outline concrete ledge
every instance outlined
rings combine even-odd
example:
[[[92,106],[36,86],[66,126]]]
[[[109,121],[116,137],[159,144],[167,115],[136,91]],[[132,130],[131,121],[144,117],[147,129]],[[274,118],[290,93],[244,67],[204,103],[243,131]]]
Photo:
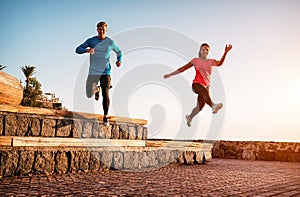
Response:
[[[37,108],[21,106],[10,105],[6,105],[0,104],[0,112],[9,112],[14,113],[29,114],[34,115],[53,116],[58,117],[86,119],[96,119],[100,121],[102,121],[103,117],[103,115],[99,114],[93,114],[81,112],[66,111],[62,110],[58,110],[42,108]],[[147,125],[147,120],[132,118],[113,116],[108,116],[110,122],[115,123],[119,123],[117,122],[124,123],[128,123],[140,125],[142,126]]]
[[[0,145],[5,146],[10,146],[17,147],[21,146],[38,147],[42,147],[46,146],[55,147],[55,146],[62,147],[105,147],[114,146],[118,147],[121,146],[125,147],[130,146],[138,146],[145,147],[146,144],[144,140],[130,140],[108,139],[97,139],[85,138],[81,139],[71,138],[67,138],[33,137],[24,137],[6,136],[2,137],[0,137]]]

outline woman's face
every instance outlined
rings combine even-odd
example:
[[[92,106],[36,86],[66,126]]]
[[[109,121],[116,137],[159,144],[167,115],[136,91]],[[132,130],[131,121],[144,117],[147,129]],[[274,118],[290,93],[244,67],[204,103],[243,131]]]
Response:
[[[209,54],[210,48],[207,46],[202,46],[200,49],[199,53],[199,57],[207,58],[208,54]]]

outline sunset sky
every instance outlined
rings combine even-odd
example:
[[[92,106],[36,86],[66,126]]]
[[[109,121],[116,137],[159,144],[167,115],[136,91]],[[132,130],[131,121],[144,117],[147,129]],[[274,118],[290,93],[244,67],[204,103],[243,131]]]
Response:
[[[167,138],[176,139],[183,134],[194,139],[210,139],[209,128],[214,126],[213,118],[217,120],[220,128],[216,133],[218,139],[233,140],[300,141],[300,60],[299,56],[300,48],[300,0],[254,0],[250,1],[226,0],[215,0],[209,1],[193,0],[185,1],[181,0],[147,1],[136,0],[120,1],[93,1],[65,0],[61,1],[1,0],[0,5],[0,64],[6,66],[4,71],[25,82],[20,66],[33,65],[37,68],[35,76],[42,84],[43,92],[55,92],[67,109],[97,113],[103,113],[101,103],[86,99],[84,94],[78,94],[84,86],[88,63],[88,54],[78,55],[74,49],[88,38],[96,35],[96,24],[100,21],[105,21],[109,24],[108,36],[114,39],[124,53],[122,68],[117,69],[114,64],[114,53],[112,57],[112,84],[111,96],[112,104],[110,114],[123,116],[122,110],[117,109],[118,99],[125,99],[130,117],[147,119],[150,123],[157,122],[150,127],[149,136],[155,138]],[[225,107],[220,114],[212,116],[210,109],[206,106],[193,123],[193,127],[180,127],[184,116],[190,112],[195,103],[189,101],[196,101],[196,97],[191,90],[181,90],[169,88],[163,83],[179,86],[182,77],[190,86],[194,76],[193,68],[167,81],[160,81],[167,68],[175,70],[197,56],[199,45],[205,41],[211,45],[210,58],[219,59],[222,55],[226,44],[231,43],[233,47],[222,67],[214,69],[212,79],[211,96],[217,102],[223,102]],[[134,87],[126,99],[116,93],[124,83],[145,79],[154,75],[153,80]],[[143,73],[135,79],[134,74],[139,67]],[[184,46],[177,51],[175,49],[177,45]],[[136,48],[129,48],[136,43]],[[158,117],[160,113],[167,116]],[[85,107],[92,103],[92,107]]]

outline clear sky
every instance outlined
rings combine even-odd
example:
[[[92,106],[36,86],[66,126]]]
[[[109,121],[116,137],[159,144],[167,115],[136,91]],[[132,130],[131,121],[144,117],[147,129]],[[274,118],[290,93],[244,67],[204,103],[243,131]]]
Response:
[[[143,1],[139,0],[117,1],[92,1],[66,0],[60,1],[0,0],[0,64],[8,67],[4,71],[25,82],[20,66],[33,65],[37,67],[35,76],[42,84],[43,92],[55,92],[69,110],[102,113],[101,104],[85,98],[79,87],[84,87],[89,55],[79,55],[74,52],[76,47],[90,37],[96,35],[96,23],[105,20],[109,25],[108,35],[115,40],[124,53],[122,68],[115,68],[112,54],[112,74],[114,87],[111,91],[112,103],[111,114],[123,116],[122,107],[127,108],[131,117],[144,118],[148,120],[150,125],[150,136],[156,138],[180,138],[178,133],[182,133],[195,139],[208,137],[209,128],[213,126],[215,118],[221,128],[216,131],[218,139],[233,140],[300,141],[300,60],[299,56],[300,48],[300,1],[296,0],[214,0],[210,1],[192,0],[187,1],[171,0],[162,0]],[[115,107],[122,96],[114,94],[122,84],[136,80],[129,77],[142,68],[142,79],[151,76],[147,69],[151,67],[153,74],[163,76],[165,67],[176,69],[189,61],[192,57],[196,57],[198,48],[192,44],[178,52],[173,48],[177,44],[184,46],[190,39],[199,45],[207,41],[211,46],[210,58],[220,59],[226,43],[234,45],[222,67],[215,69],[212,78],[212,98],[217,102],[223,102],[225,106],[222,112],[214,117],[207,106],[199,115],[191,128],[180,128],[184,115],[190,112],[195,103],[196,97],[190,89],[188,91],[169,88],[156,80],[134,87],[128,98],[124,98],[127,106]],[[190,85],[194,76],[194,70],[190,69],[181,76],[177,76],[167,82],[177,86],[182,76]],[[136,42],[139,47],[126,52],[129,45]],[[174,44],[159,49],[160,45],[171,40]],[[162,34],[158,37],[156,29],[162,30]],[[146,41],[150,42],[151,47],[143,46]],[[144,28],[148,31],[142,34],[138,33]],[[93,110],[85,106],[92,103]],[[128,37],[128,32],[135,36]]]

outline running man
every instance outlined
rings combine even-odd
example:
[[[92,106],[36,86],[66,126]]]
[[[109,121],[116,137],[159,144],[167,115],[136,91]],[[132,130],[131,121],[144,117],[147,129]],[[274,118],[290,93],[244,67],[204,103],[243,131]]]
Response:
[[[105,126],[109,126],[109,122],[107,117],[110,103],[109,92],[110,87],[111,89],[111,75],[110,54],[112,50],[116,53],[117,57],[116,66],[119,67],[121,66],[122,57],[122,53],[118,46],[114,42],[111,38],[107,37],[106,35],[108,28],[107,22],[99,22],[97,25],[97,29],[98,35],[88,39],[82,44],[76,48],[76,53],[80,54],[89,53],[90,55],[90,63],[88,76],[86,82],[86,94],[89,99],[94,95],[96,100],[99,100],[100,89],[101,89],[103,100],[102,104],[103,106],[104,115],[103,122]],[[100,86],[97,85],[100,80]]]

